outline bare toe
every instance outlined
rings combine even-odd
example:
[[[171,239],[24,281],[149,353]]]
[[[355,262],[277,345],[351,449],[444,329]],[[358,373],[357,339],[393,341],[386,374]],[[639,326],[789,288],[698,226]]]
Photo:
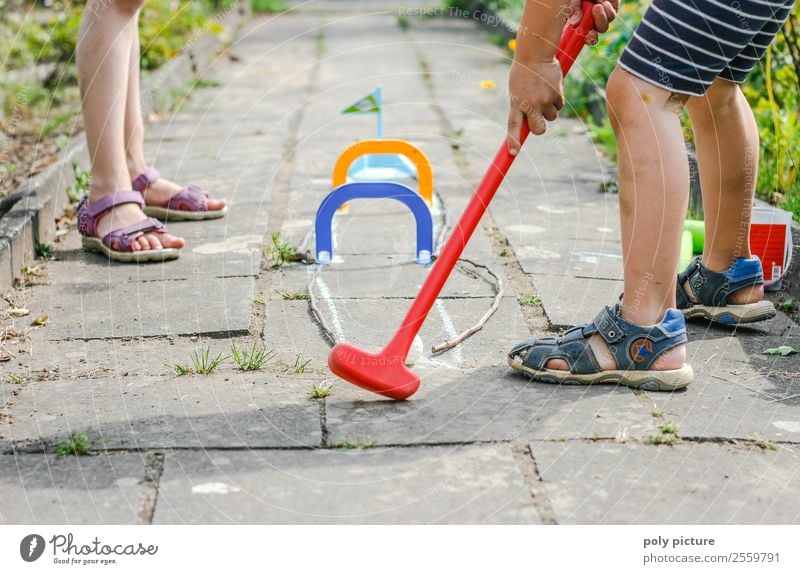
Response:
[[[168,248],[179,249],[185,247],[185,241],[182,237],[177,237],[168,233],[166,233],[159,239],[163,247]]]
[[[149,247],[153,250],[157,250],[162,249],[162,245],[158,237],[154,234],[148,234],[144,237],[146,237],[149,243]]]
[[[217,211],[223,209],[227,205],[227,201],[223,199],[212,199],[208,198],[206,204],[208,211]]]

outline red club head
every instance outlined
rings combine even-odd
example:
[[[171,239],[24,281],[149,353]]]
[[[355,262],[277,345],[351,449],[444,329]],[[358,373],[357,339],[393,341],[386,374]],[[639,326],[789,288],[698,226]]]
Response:
[[[392,399],[399,400],[406,399],[417,391],[420,383],[419,377],[405,365],[405,357],[386,348],[377,353],[370,353],[347,343],[340,343],[334,346],[328,357],[328,365],[332,372],[341,378],[362,388]]]

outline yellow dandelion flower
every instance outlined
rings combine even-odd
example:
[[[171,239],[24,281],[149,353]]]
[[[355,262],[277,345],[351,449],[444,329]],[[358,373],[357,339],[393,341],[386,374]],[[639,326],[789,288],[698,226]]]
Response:
[[[480,87],[484,89],[489,90],[494,89],[496,85],[494,81],[490,80],[484,80],[480,82]]]
[[[511,51],[515,51],[516,49],[516,39],[513,39],[513,38],[508,41],[508,47]]]

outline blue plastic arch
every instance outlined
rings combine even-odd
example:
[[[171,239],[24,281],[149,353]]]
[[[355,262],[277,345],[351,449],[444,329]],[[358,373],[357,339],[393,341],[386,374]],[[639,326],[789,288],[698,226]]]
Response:
[[[332,221],[337,209],[343,204],[355,199],[376,199],[387,198],[399,201],[408,207],[412,212],[416,221],[417,240],[416,263],[427,264],[432,262],[433,240],[433,224],[431,212],[423,198],[408,186],[394,182],[351,182],[336,187],[325,197],[317,211],[315,224],[316,246],[316,262],[320,264],[331,263],[333,255],[332,232]]]

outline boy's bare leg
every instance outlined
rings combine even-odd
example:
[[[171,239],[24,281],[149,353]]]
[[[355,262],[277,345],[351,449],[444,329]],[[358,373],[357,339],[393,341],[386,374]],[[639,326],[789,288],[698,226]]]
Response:
[[[131,180],[126,161],[124,132],[128,69],[132,41],[136,34],[136,15],[142,0],[120,0],[106,5],[88,4],[85,10],[77,46],[77,65],[86,135],[91,161],[91,183],[89,193],[90,202],[94,202],[114,191],[131,189]],[[112,230],[127,226],[147,218],[136,204],[125,204],[116,207],[98,222],[98,234],[102,237]],[[184,243],[182,239],[166,234],[148,233],[136,240],[132,246],[135,251],[168,247],[181,248]]]
[[[125,115],[125,135],[127,166],[130,174],[134,177],[143,172],[146,167],[144,152],[144,125],[142,114],[140,91],[140,41],[137,33],[131,45],[127,95]],[[181,186],[162,177],[147,188],[144,195],[145,202],[150,205],[163,205],[167,203],[172,195],[181,190]],[[225,200],[208,198],[206,208],[211,211],[222,209],[226,204]],[[138,12],[136,18],[138,23]]]
[[[607,86],[608,109],[619,147],[618,175],[619,179],[624,277],[623,318],[639,325],[652,325],[661,322],[667,309],[675,307],[676,276],[682,230],[689,194],[689,168],[679,115],[680,102],[668,91],[641,80],[619,68],[613,72]],[[653,370],[679,369],[684,365],[686,356],[685,346],[681,345],[666,352],[655,361]],[[616,369],[615,361],[600,335],[593,335],[589,342],[603,370]],[[563,360],[550,360],[547,368],[567,370],[568,366]]]
[[[703,97],[690,97],[686,107],[691,118],[697,152],[705,219],[705,238],[703,262],[710,270],[720,272],[727,270],[737,257],[750,258],[750,219],[758,170],[759,138],[757,126],[751,108],[737,84],[718,77]],[[732,304],[743,304],[757,302],[763,298],[763,284],[741,289],[731,294],[728,299]],[[691,291],[687,281],[686,289]]]

